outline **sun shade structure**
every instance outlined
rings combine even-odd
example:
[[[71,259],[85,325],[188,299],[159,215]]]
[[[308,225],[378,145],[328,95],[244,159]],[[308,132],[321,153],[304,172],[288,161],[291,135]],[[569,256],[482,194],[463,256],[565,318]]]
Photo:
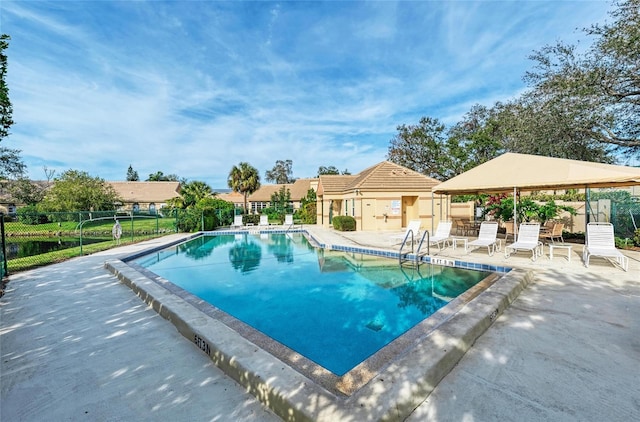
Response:
[[[640,185],[640,168],[532,155],[512,153],[506,153],[500,156],[433,187],[434,194],[465,194],[509,192],[514,190],[523,191],[613,187]]]

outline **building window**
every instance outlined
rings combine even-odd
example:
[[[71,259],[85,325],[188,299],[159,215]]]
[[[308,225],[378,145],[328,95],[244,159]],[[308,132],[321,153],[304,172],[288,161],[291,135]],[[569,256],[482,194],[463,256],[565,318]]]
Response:
[[[149,214],[155,214],[156,212],[156,207],[155,203],[150,203],[149,206]]]
[[[17,210],[15,204],[10,204],[7,206],[7,210],[8,214],[15,214]]]
[[[252,214],[257,214],[261,212],[264,209],[269,207],[270,206],[270,202],[251,202],[250,206]]]
[[[135,213],[138,213],[140,208],[139,204],[138,203],[134,203],[132,207],[132,211]]]

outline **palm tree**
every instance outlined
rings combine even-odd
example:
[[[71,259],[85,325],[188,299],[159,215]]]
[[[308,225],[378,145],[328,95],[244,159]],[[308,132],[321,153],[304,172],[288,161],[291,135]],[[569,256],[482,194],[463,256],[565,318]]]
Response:
[[[184,184],[181,189],[180,193],[184,201],[185,207],[186,208],[195,204],[202,199],[212,196],[213,192],[212,188],[206,183],[201,181],[192,181]]]
[[[244,197],[244,212],[247,213],[247,196],[260,189],[260,178],[258,170],[250,165],[249,163],[244,162],[240,162],[238,166],[233,166],[229,174],[228,181],[228,186],[235,192],[242,193]]]

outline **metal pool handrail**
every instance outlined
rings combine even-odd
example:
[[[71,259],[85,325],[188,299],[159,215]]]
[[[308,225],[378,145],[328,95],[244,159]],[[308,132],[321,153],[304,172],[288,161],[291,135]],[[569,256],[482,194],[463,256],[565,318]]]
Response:
[[[412,229],[409,229],[406,234],[404,239],[400,247],[399,256],[399,266],[407,259],[403,260],[403,255],[402,251],[410,235],[411,237],[411,251],[404,255],[405,256],[410,253],[414,253],[414,247],[413,249],[414,241],[414,234]],[[415,252],[415,265],[418,266],[419,264],[419,254],[422,246],[424,242],[425,236],[427,239],[427,256],[430,252],[429,243],[429,231],[425,230],[423,234],[419,243],[418,248]]]

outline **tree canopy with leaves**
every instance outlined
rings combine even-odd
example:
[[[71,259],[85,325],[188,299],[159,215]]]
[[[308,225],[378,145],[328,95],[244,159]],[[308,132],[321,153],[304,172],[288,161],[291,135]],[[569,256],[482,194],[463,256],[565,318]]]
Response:
[[[46,189],[44,185],[32,181],[25,177],[20,177],[14,181],[11,181],[8,186],[8,190],[12,198],[18,203],[34,206],[42,201],[45,195]]]
[[[184,202],[185,208],[193,206],[203,199],[213,196],[213,191],[211,187],[206,183],[201,181],[191,181],[182,185],[180,191],[181,197]]]
[[[346,169],[341,172],[334,166],[320,166],[316,177],[318,177],[321,175],[350,175],[351,173]]]
[[[133,169],[132,165],[129,165],[127,172],[126,179],[128,181],[139,181],[139,177],[138,172]]]
[[[3,33],[0,37],[0,141],[10,135],[9,129],[14,123],[12,115],[13,111],[9,96],[9,90],[6,81],[6,77],[8,64],[5,52],[9,45],[10,36]],[[20,157],[20,150],[5,148],[7,147],[0,147],[0,179],[16,178],[20,178],[25,172],[26,167]]]
[[[67,170],[58,177],[54,178],[54,184],[46,193],[43,201],[39,204],[39,208],[43,211],[61,212],[66,211],[90,211],[115,210],[118,203],[122,201],[118,196],[114,188],[99,177],[92,177],[86,172],[74,170]]]
[[[244,198],[244,212],[247,213],[247,196],[256,191],[260,188],[260,177],[257,169],[246,162],[240,162],[237,166],[233,166],[228,177],[228,186],[235,192],[243,194]]]
[[[12,124],[14,123],[12,119],[12,105],[9,98],[9,90],[5,80],[7,72],[7,56],[5,52],[9,45],[10,36],[6,34],[2,34],[0,37],[0,140],[4,139],[5,137],[9,135],[9,130]]]
[[[559,113],[577,117],[579,122],[573,129],[573,133],[615,148],[619,151],[627,151],[640,155],[640,0],[614,1],[615,8],[609,15],[614,19],[611,23],[593,26],[584,30],[589,35],[597,38],[585,53],[578,53],[576,46],[560,43],[544,47],[530,56],[535,62],[534,70],[526,73],[525,80],[532,85],[532,93]]]
[[[292,160],[277,160],[274,167],[270,170],[267,170],[265,174],[265,181],[278,184],[285,184],[292,183],[296,180],[291,177],[292,173]]]
[[[448,176],[447,171],[449,160],[446,151],[445,125],[435,118],[422,117],[418,125],[401,125],[397,127],[398,133],[391,141],[388,151],[388,160],[434,178],[445,180]]]
[[[615,1],[616,9],[610,13],[614,22],[601,26],[595,25],[585,31],[597,39],[585,53],[578,53],[577,47],[560,43],[553,46],[547,46],[533,53],[534,69],[526,74],[524,78],[530,88],[515,99],[496,104],[490,108],[476,104],[460,122],[448,129],[435,118],[423,117],[418,125],[398,125],[398,133],[389,143],[388,160],[441,180],[445,180],[506,152],[513,152],[607,163],[613,163],[623,153],[640,156],[640,0]]]
[[[273,193],[271,196],[270,206],[274,212],[280,216],[282,219],[286,213],[291,211],[292,207],[291,196],[290,190],[284,186],[281,186],[279,190]]]
[[[324,175],[339,175],[340,171],[334,166],[320,166],[318,170],[317,176]]]
[[[162,171],[158,171],[155,173],[149,174],[147,181],[180,181],[177,175],[173,174],[165,175]]]

